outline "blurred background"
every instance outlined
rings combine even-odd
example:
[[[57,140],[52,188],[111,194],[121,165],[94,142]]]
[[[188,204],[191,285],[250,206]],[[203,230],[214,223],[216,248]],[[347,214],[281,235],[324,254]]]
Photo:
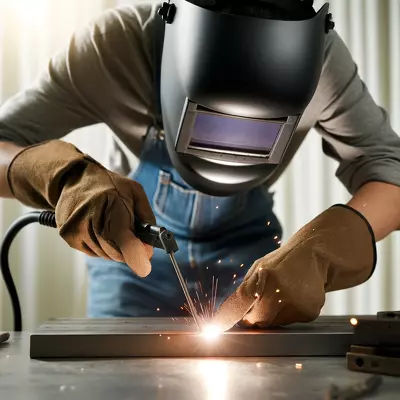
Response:
[[[0,0],[0,105],[12,95],[28,86],[46,65],[50,56],[66,44],[73,31],[82,26],[108,8],[146,2],[138,0]],[[11,267],[20,296],[23,313],[24,329],[32,330],[40,323],[51,317],[84,317],[86,304],[86,271],[82,255],[69,248],[53,230],[39,226],[29,226],[17,237],[11,250]],[[330,0],[331,7],[337,30],[348,46],[359,68],[359,72],[378,104],[388,109],[395,131],[400,132],[400,0]],[[334,203],[346,202],[350,196],[335,177],[336,163],[323,155],[320,138],[316,132],[311,132],[285,174],[274,187],[276,203],[275,210],[284,227],[284,240],[315,216]],[[395,233],[378,245],[379,256],[377,269],[372,279],[360,287],[327,295],[327,302],[323,314],[351,314],[372,313],[388,309],[400,309],[400,291],[397,286],[400,282],[400,233]],[[73,132],[67,139],[100,161],[104,161],[111,134],[107,127],[100,125]],[[14,201],[0,199],[0,238],[13,220],[28,210]],[[0,286],[0,329],[12,329],[12,313],[6,289],[1,279]],[[315,6],[319,7],[325,2],[317,0]]]

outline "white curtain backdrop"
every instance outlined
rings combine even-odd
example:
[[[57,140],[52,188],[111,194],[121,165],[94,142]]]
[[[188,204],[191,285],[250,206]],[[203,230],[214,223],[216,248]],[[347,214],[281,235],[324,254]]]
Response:
[[[123,4],[134,4],[139,2],[134,0],[0,0],[0,104],[12,95],[28,85],[46,65],[49,57],[62,46],[66,44],[71,33],[107,8]],[[86,293],[86,273],[82,256],[68,247],[52,229],[34,225],[24,229],[16,240],[11,250],[11,267],[20,295],[25,329],[33,330],[40,322],[52,317],[85,317]],[[359,67],[359,71],[377,102],[389,111],[396,131],[400,131],[400,0],[331,0],[331,6],[337,29],[349,47]],[[319,134],[311,132],[285,174],[275,186],[276,198],[275,210],[284,226],[284,240],[316,215],[334,203],[347,201],[350,197],[334,175],[337,164],[323,156]],[[399,234],[395,233],[378,245],[379,261],[375,275],[370,281],[358,288],[330,294],[323,312],[327,314],[342,314],[374,313],[382,309],[400,309],[400,292],[396,290],[400,280],[400,261]],[[102,125],[73,132],[67,139],[102,162],[110,139],[110,131]],[[1,238],[14,219],[28,210],[14,201],[0,199],[0,232]],[[9,300],[4,284],[0,281],[0,329],[12,329],[12,314]],[[315,6],[320,7],[323,1],[317,0]]]

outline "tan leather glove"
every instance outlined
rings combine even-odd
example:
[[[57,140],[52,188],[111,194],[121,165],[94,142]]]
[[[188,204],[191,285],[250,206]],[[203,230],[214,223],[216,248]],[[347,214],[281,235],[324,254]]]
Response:
[[[367,281],[374,271],[376,260],[376,248],[374,234],[366,219],[358,212],[347,206],[337,205],[328,209],[301,229],[286,243],[280,248],[255,262],[236,291],[217,310],[213,323],[223,330],[227,330],[239,322],[245,325],[258,327],[281,326],[299,322],[310,322],[317,318],[325,302],[325,293],[353,287]]]
[[[72,247],[89,255],[126,263],[139,277],[147,276],[151,270],[150,260],[153,254],[153,247],[143,244],[133,233],[134,214],[144,222],[155,224],[155,218],[143,188],[139,183],[109,171],[91,157],[81,152],[73,145],[60,140],[52,140],[41,144],[28,147],[18,153],[8,167],[7,176],[11,191],[20,202],[30,207],[55,211],[56,220],[60,236]]]

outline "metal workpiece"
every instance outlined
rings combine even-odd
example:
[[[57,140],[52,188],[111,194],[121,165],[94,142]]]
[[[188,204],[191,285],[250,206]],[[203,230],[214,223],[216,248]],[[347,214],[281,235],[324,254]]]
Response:
[[[332,384],[342,389],[363,381],[371,375],[347,371],[345,357],[316,357],[232,358],[226,359],[204,358],[140,358],[106,359],[36,360],[29,358],[30,340],[29,332],[12,333],[9,342],[0,345],[0,399],[35,400],[52,400],[56,399],[73,400],[90,399],[103,400],[158,400],[162,399],[191,400],[269,400],[318,400],[327,399],[326,394]],[[397,399],[400,392],[400,379],[384,377],[382,385],[367,399],[388,400]]]
[[[345,356],[352,343],[352,328],[347,317],[322,317],[310,324],[295,324],[289,327],[265,330],[245,329],[237,328],[213,337],[209,337],[197,331],[197,327],[191,318],[165,318],[59,319],[48,321],[30,336],[30,357],[35,358],[59,358],[150,357],[253,357],[276,356]]]

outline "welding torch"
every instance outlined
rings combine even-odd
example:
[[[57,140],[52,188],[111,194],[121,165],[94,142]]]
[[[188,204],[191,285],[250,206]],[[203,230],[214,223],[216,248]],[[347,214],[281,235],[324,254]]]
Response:
[[[41,225],[56,228],[57,226],[54,212],[50,211],[32,211],[20,217],[9,227],[1,244],[0,255],[1,269],[6,287],[9,293],[12,305],[14,317],[14,331],[18,332],[22,331],[22,315],[17,291],[10,271],[9,262],[9,250],[14,239],[21,229],[29,224],[37,222]],[[191,298],[185,281],[182,275],[174,254],[179,249],[173,233],[163,227],[148,224],[142,222],[136,217],[133,229],[135,235],[143,242],[156,248],[163,249],[169,256],[176,273],[187,302],[190,313],[191,313],[199,331],[202,331],[202,322]]]
[[[189,309],[198,328],[201,332],[202,325],[201,321],[190,295],[185,281],[181,272],[174,253],[180,249],[177,244],[173,233],[165,228],[159,226],[143,223],[137,218],[135,218],[134,231],[135,235],[143,242],[156,248],[163,249],[169,256],[185,296]]]

